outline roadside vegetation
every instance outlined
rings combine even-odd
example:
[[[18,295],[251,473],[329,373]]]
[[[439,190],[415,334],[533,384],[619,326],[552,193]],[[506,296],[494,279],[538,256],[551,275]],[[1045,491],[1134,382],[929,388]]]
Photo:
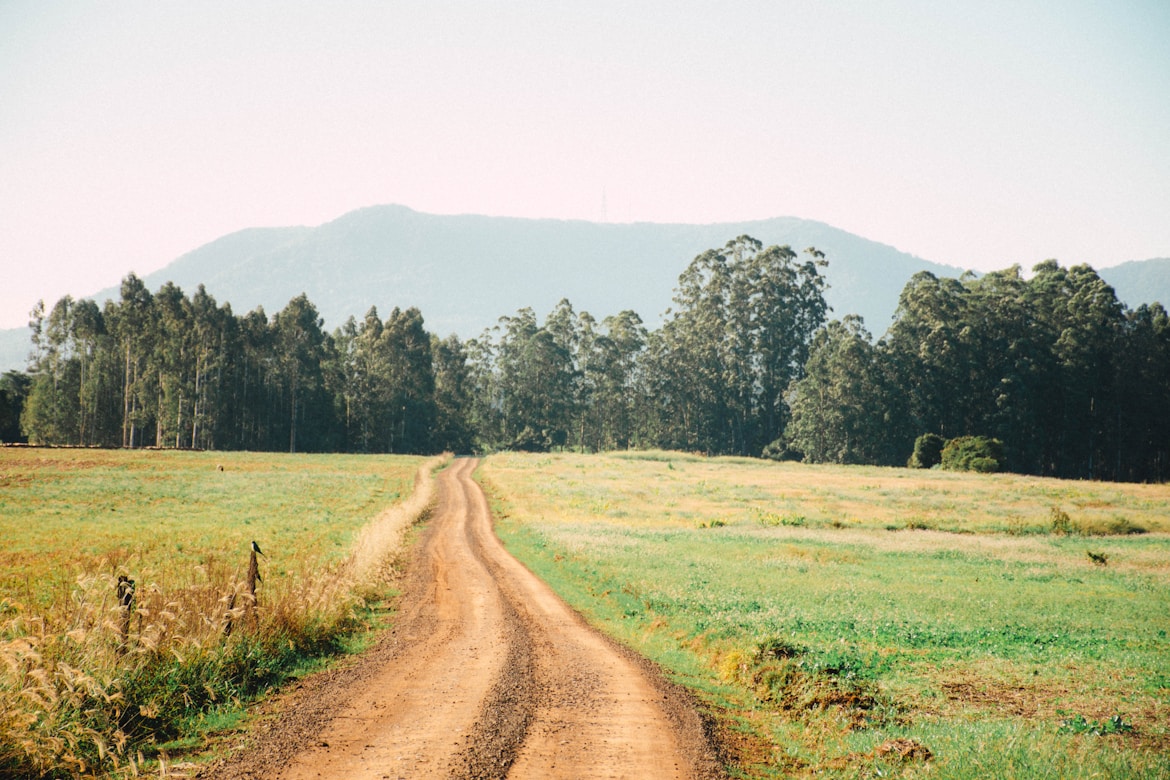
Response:
[[[1170,493],[1165,486],[1111,484],[898,468],[820,466],[654,452],[600,456],[499,454],[486,460],[478,475],[492,497],[498,532],[511,550],[593,622],[664,666],[714,714],[737,776],[932,777],[1153,777],[1170,775]]]
[[[358,647],[378,619],[378,605],[389,597],[384,553],[426,506],[429,477],[416,493],[415,481],[435,464],[417,456],[302,456],[226,453],[8,449],[0,451],[0,777],[77,776],[117,769],[134,774],[150,761],[175,756],[200,743],[200,733],[222,727],[239,714],[239,705],[317,659]],[[254,603],[247,584],[253,541],[262,551]],[[133,583],[133,596],[122,600],[127,588],[120,580]]]

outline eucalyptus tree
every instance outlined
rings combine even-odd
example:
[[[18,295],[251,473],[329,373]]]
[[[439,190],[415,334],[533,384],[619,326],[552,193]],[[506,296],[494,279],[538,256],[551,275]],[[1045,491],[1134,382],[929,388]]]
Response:
[[[790,387],[791,421],[785,433],[788,447],[803,454],[805,461],[859,464],[901,465],[906,459],[896,431],[899,397],[861,319],[855,315],[832,321],[814,336],[804,375]]]
[[[20,419],[31,385],[31,379],[28,374],[20,371],[10,370],[0,375],[0,443],[20,443],[27,442],[27,437],[21,429]]]
[[[677,308],[673,316],[663,324],[661,346],[664,353],[657,365],[666,372],[661,381],[668,406],[660,411],[669,418],[673,406],[682,425],[682,431],[670,437],[668,444],[691,450],[722,452],[733,451],[729,435],[733,422],[735,401],[740,395],[741,383],[737,382],[728,347],[730,273],[727,257],[717,250],[708,250],[695,258],[680,276],[674,299]]]
[[[212,449],[223,435],[230,412],[227,407],[230,396],[225,387],[224,376],[234,362],[239,359],[237,334],[238,326],[229,304],[219,307],[214,299],[200,283],[190,301],[191,328],[190,339],[192,370],[191,432],[190,437],[191,446]]]
[[[1111,478],[1124,473],[1124,445],[1130,385],[1122,380],[1130,351],[1127,340],[1145,326],[1127,331],[1126,311],[1112,290],[1088,265],[1064,269],[1055,260],[1038,264],[1026,281],[1017,266],[979,278],[939,279],[925,272],[914,276],[903,291],[895,318],[880,348],[908,398],[911,435],[934,433],[950,438],[964,435],[991,436],[1004,441],[1008,469],[1064,477]]]
[[[335,354],[332,388],[338,410],[338,416],[344,423],[346,448],[351,451],[368,452],[375,451],[375,438],[380,418],[384,417],[383,387],[388,378],[381,344],[383,325],[376,308],[371,306],[359,325],[352,316],[334,334]]]
[[[647,334],[645,346],[638,360],[637,395],[638,406],[637,431],[644,443],[666,449],[694,451],[698,449],[697,420],[700,416],[701,408],[694,391],[695,383],[688,370],[678,357],[676,345],[679,337],[672,332],[678,329],[678,323],[673,319],[665,321],[661,327]]]
[[[1034,471],[1040,468],[1041,455],[1042,421],[1059,379],[1052,349],[1054,334],[1035,313],[1032,292],[1018,265],[965,281],[967,303],[964,330],[973,346],[965,379],[965,434],[991,437],[1006,442],[1006,469],[1019,471]]]
[[[155,406],[156,446],[181,447],[185,445],[183,424],[191,422],[194,388],[191,356],[194,351],[192,342],[193,326],[190,302],[179,287],[168,281],[155,293],[153,309],[154,318],[152,348],[148,362],[157,395]]]
[[[231,422],[228,427],[230,446],[241,449],[272,450],[279,448],[277,433],[283,419],[283,412],[278,415],[279,393],[278,368],[274,345],[275,340],[272,325],[263,307],[258,307],[243,316],[228,323],[227,350],[232,359],[227,363],[226,369],[230,374],[228,393],[230,397]]]
[[[824,323],[829,308],[824,298],[825,278],[817,270],[827,265],[822,252],[811,247],[805,250],[806,257],[802,262],[788,246],[773,246],[761,251],[759,242],[754,242],[754,250],[745,255],[744,306],[733,309],[741,313],[741,328],[749,333],[756,395],[753,411],[756,418],[755,441],[745,441],[746,454],[758,454],[762,447],[780,436],[787,421],[787,409],[784,397],[788,386],[803,374],[813,335]]]
[[[383,432],[388,452],[426,452],[431,449],[430,434],[435,422],[435,384],[430,334],[425,331],[422,313],[416,308],[412,307],[405,310],[395,308],[385,322],[380,341],[384,355],[386,375],[382,391],[387,415],[384,419]]]
[[[283,310],[274,316],[271,325],[275,355],[275,374],[282,392],[281,406],[286,412],[289,453],[296,453],[298,446],[298,437],[302,435],[301,429],[308,422],[311,449],[320,449],[327,407],[322,404],[323,379],[322,364],[327,358],[326,337],[322,330],[323,321],[304,293],[290,300]]]
[[[78,368],[78,443],[83,446],[96,445],[110,445],[116,441],[117,400],[116,363],[102,312],[95,302],[89,299],[81,299],[74,304],[71,321],[71,331]]]
[[[30,388],[24,407],[23,424],[26,435],[35,443],[91,445],[117,444],[117,382],[102,313],[91,300],[74,300],[68,295],[60,298],[46,316],[42,302],[31,312],[34,349]]]
[[[469,402],[467,409],[468,423],[474,437],[473,447],[480,450],[490,450],[499,446],[504,439],[503,392],[501,384],[501,372],[496,359],[500,349],[497,340],[501,327],[497,325],[483,331],[479,337],[468,340],[464,345],[467,359],[467,375]]]
[[[933,273],[923,271],[915,274],[902,290],[893,320],[880,346],[906,397],[909,426],[915,433],[910,437],[923,433],[935,433],[949,438],[966,432],[964,418],[969,401],[967,387],[971,332],[967,325],[967,303],[964,285],[958,279],[936,277]]]
[[[142,281],[134,274],[130,274],[122,281],[119,302],[108,301],[103,312],[106,324],[114,338],[121,361],[122,432],[121,443],[123,447],[135,447],[143,444],[142,433],[154,415],[153,383],[148,371],[148,363],[155,334],[153,297]]]
[[[674,299],[676,308],[662,328],[660,349],[664,353],[652,362],[668,372],[657,382],[671,402],[661,412],[677,411],[684,430],[667,435],[668,441],[693,449],[724,453],[757,454],[782,432],[788,416],[784,395],[789,384],[801,375],[813,334],[824,321],[828,308],[824,298],[825,280],[818,270],[826,265],[822,253],[810,247],[803,262],[789,246],[768,246],[749,236],[739,236],[720,250],[709,250],[696,257],[680,277]]]
[[[72,336],[74,299],[67,295],[57,301],[46,316],[44,303],[40,301],[31,313],[30,325],[34,349],[31,386],[23,407],[21,425],[30,442],[36,444],[73,444],[79,441],[78,402],[80,385],[78,360],[74,356],[74,345]]]
[[[997,437],[1006,443],[1009,468],[1024,471],[1042,470],[1045,433],[1061,423],[1051,412],[1062,405],[1062,385],[1052,347],[1059,331],[1037,305],[1036,278],[1027,282],[1017,266],[978,277],[939,278],[927,272],[916,273],[903,289],[893,322],[878,350],[905,396],[906,412],[891,428],[898,430],[907,452],[916,436],[929,433],[951,438],[968,435]],[[1040,274],[1042,286],[1053,282]]]
[[[432,445],[435,450],[462,453],[471,452],[475,438],[470,415],[473,399],[473,389],[472,368],[467,348],[456,335],[451,335],[444,339],[431,336],[431,347],[434,375],[435,425],[432,435]]]
[[[1125,326],[1125,347],[1117,356],[1119,361],[1117,383],[1126,393],[1118,411],[1119,437],[1115,470],[1117,479],[1165,482],[1170,476],[1170,316],[1161,304],[1155,303],[1128,313]]]
[[[639,382],[640,359],[648,338],[647,330],[638,314],[629,309],[604,319],[598,330],[588,318],[579,362],[582,380],[580,446],[594,450],[623,449],[632,446],[638,437],[638,414],[642,389]]]
[[[1115,292],[1086,264],[1063,269],[1053,260],[1036,265],[1030,284],[1036,319],[1053,334],[1052,352],[1059,376],[1048,399],[1050,413],[1045,422],[1047,435],[1043,444],[1044,472],[1066,477],[1099,478],[1108,476],[1115,459],[1116,422],[1119,409],[1119,397],[1116,383],[1118,354],[1123,341],[1125,318],[1123,305],[1117,300]]]
[[[495,352],[501,433],[500,446],[530,450],[544,450],[567,443],[575,413],[578,375],[573,350],[578,336],[576,320],[568,301],[562,301],[549,316],[543,326],[539,324],[533,309],[521,309],[515,316],[500,318],[503,332]]]

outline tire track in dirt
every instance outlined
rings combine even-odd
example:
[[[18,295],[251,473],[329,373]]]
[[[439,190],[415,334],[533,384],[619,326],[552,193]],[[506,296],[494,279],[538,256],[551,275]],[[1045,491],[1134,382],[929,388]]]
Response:
[[[214,777],[277,777],[289,780],[316,778],[711,778],[724,776],[703,724],[684,690],[665,681],[654,666],[596,632],[503,548],[493,531],[486,498],[471,477],[477,462],[463,458],[439,475],[439,506],[415,555],[394,632],[351,671],[307,688],[256,746],[228,761]]]

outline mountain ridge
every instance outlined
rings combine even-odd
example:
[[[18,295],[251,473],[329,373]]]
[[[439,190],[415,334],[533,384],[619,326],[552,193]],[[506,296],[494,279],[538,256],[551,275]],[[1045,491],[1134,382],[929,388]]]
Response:
[[[840,256],[870,256],[882,266],[881,276],[899,275],[897,290],[917,269],[957,275],[961,269],[935,264],[816,221],[787,217],[731,223],[599,223],[577,220],[427,214],[391,204],[357,209],[315,228],[271,228],[244,254],[236,245],[257,237],[250,229],[226,236],[190,252],[143,279],[151,290],[170,280],[189,292],[200,282],[218,301],[230,300],[237,311],[261,305],[271,314],[299,292],[306,292],[332,329],[349,316],[361,317],[369,307],[419,306],[433,332],[470,337],[526,305],[542,313],[566,297],[579,309],[601,317],[631,308],[653,325],[670,305],[677,277],[696,255],[746,233],[768,244],[790,244],[796,251],[813,244],[829,256],[830,303],[838,313],[861,313],[871,325],[894,307],[887,302],[866,307],[864,294],[852,294],[859,270]],[[491,301],[489,310],[444,311],[452,277],[458,277],[470,298]],[[99,300],[118,295],[116,286],[94,295]],[[232,251],[206,262],[217,250],[227,247]],[[357,285],[345,280],[346,274],[364,279]],[[235,291],[247,288],[246,303]]]
[[[797,252],[814,245],[828,257],[826,297],[836,318],[859,313],[874,336],[882,336],[896,307],[899,292],[913,274],[924,269],[941,276],[960,276],[961,268],[934,263],[818,221],[787,217],[726,223],[601,223],[577,220],[430,214],[393,204],[362,207],[317,226],[253,227],[227,234],[188,252],[142,279],[152,293],[169,280],[191,295],[200,283],[221,304],[229,301],[238,315],[261,306],[271,316],[302,291],[316,305],[330,331],[351,316],[359,318],[373,305],[384,318],[395,307],[418,306],[431,333],[471,338],[524,306],[543,316],[563,298],[600,319],[628,308],[637,312],[650,327],[656,327],[668,308],[678,277],[696,255],[747,233],[767,245],[788,244]],[[1170,300],[1170,259],[1118,265],[1118,297],[1134,307],[1158,290],[1167,290],[1160,300]],[[28,329],[0,330],[0,371],[22,366],[28,342]],[[101,302],[120,295],[113,285],[89,297]],[[1111,268],[1099,272],[1111,285]]]

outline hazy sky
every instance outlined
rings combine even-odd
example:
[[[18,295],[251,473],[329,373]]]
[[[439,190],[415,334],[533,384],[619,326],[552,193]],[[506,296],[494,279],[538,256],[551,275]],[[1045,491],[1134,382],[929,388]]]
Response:
[[[398,202],[420,211],[619,221],[714,222],[785,216],[817,219],[937,262],[985,270],[1053,258],[1102,266],[1170,254],[1170,1],[1098,0],[762,2],[504,2],[156,2],[77,3],[0,0],[0,327],[23,326],[36,299],[93,293],[133,270],[144,275],[203,243],[244,227],[323,223],[359,206]]]

